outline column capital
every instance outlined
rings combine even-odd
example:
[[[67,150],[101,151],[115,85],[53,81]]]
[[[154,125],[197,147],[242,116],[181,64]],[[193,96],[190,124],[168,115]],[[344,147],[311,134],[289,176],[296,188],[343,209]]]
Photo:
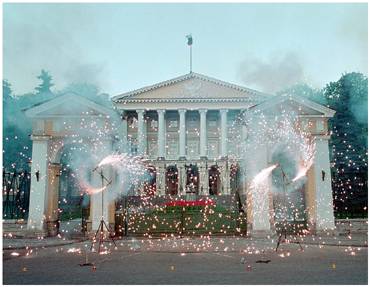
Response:
[[[139,114],[142,114],[146,111],[143,109],[139,109],[135,111]]]
[[[52,168],[57,168],[61,167],[61,164],[56,162],[49,162],[48,166]]]
[[[166,110],[164,109],[160,109],[156,110],[158,114],[165,114]]]
[[[330,135],[313,135],[315,140],[319,140],[323,141],[324,140],[328,140],[330,139]]]
[[[32,141],[47,141],[52,138],[50,137],[52,136],[47,135],[31,135],[31,137],[30,137]]]
[[[185,109],[178,109],[178,112],[181,114],[185,114],[187,110]]]
[[[226,113],[230,110],[226,109],[220,109],[220,113],[223,114],[228,114]]]
[[[128,116],[127,110],[120,109],[119,112],[121,119],[122,120],[127,120]]]
[[[200,109],[198,110],[200,114],[206,114],[208,110],[206,109]]]

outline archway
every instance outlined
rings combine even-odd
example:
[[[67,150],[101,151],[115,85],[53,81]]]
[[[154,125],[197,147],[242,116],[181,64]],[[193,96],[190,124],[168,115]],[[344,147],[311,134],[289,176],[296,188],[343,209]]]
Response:
[[[219,169],[217,165],[214,165],[210,167],[208,172],[209,188],[209,195],[219,195],[220,189],[220,174]]]
[[[77,233],[86,230],[86,222],[90,214],[90,201],[91,197],[86,188],[92,184],[93,169],[94,167],[92,162],[90,145],[85,141],[85,144],[73,143],[64,144],[58,151],[55,156],[54,160],[59,167],[58,198],[58,222],[60,225],[59,231],[63,233]]]
[[[186,193],[198,194],[199,192],[199,171],[197,166],[195,165],[190,164],[189,166],[186,166]]]
[[[176,195],[178,190],[178,170],[176,166],[168,166],[166,170],[166,194],[169,195]]]
[[[88,146],[94,151],[81,160],[86,161],[93,159],[97,160],[96,164],[106,155],[112,153],[114,140],[118,136],[116,127],[120,120],[115,111],[105,106],[96,103],[73,93],[69,93],[32,107],[26,111],[26,115],[33,120],[32,143],[31,188],[27,229],[44,232],[55,236],[59,217],[59,195],[65,200],[73,198],[74,184],[70,182],[71,189],[59,191],[59,181],[71,180],[75,172],[66,167],[68,160],[63,165],[62,152],[68,150],[68,144],[76,147],[76,154],[81,154],[82,146]],[[97,229],[101,218],[100,197],[92,195],[91,213],[90,218],[93,230]],[[92,174],[93,187],[100,187],[101,183]],[[108,219],[108,205],[104,209]]]
[[[298,168],[297,165],[289,151],[283,147],[279,149],[276,149],[272,156],[272,162],[279,164],[279,167],[272,171],[272,195],[274,214],[274,218],[276,227],[279,228],[283,223],[286,220],[293,229],[303,226],[306,222],[305,201],[305,185],[303,181],[291,182],[298,172]]]

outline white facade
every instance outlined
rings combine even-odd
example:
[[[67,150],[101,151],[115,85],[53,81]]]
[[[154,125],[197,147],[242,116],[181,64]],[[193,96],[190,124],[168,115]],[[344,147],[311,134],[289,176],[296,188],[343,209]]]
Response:
[[[244,197],[248,222],[253,231],[270,233],[273,229],[272,207],[269,186],[260,193],[250,193],[249,184],[256,173],[270,164],[270,152],[268,146],[259,146],[258,158],[242,158],[242,142],[248,135],[244,125],[240,119],[242,113],[256,108],[269,114],[269,109],[285,105],[297,110],[297,119],[316,140],[317,154],[313,165],[307,175],[307,183],[305,187],[305,197],[309,227],[313,230],[321,230],[334,229],[334,224],[328,143],[327,119],[335,114],[332,110],[307,100],[297,98],[275,97],[195,73],[191,73],[180,77],[151,86],[116,96],[112,100],[121,117],[118,134],[111,135],[119,138],[123,152],[148,158],[151,166],[155,168],[156,178],[153,186],[156,196],[170,195],[187,197],[192,196],[216,196],[232,197],[236,192],[243,193]],[[54,196],[50,193],[56,189],[49,185],[51,164],[55,164],[47,147],[56,137],[65,142],[69,139],[69,134],[58,134],[55,123],[52,130],[43,129],[42,140],[37,137],[38,132],[34,129],[34,138],[32,169],[33,175],[38,169],[44,178],[36,183],[32,177],[29,228],[44,229],[56,205],[45,204]],[[26,111],[37,122],[57,122],[64,114],[54,115],[52,109],[65,102],[63,98],[58,98]],[[81,100],[80,105],[85,106],[96,114],[108,115],[112,112],[86,100]],[[93,199],[91,204],[93,229],[97,227],[99,219],[98,212],[98,200]],[[233,179],[231,173],[234,168],[238,169],[240,180],[238,187],[233,189],[230,183]],[[94,120],[105,121],[109,118],[95,117]],[[79,97],[74,96],[68,100],[79,101]],[[79,112],[75,117],[82,117]]]

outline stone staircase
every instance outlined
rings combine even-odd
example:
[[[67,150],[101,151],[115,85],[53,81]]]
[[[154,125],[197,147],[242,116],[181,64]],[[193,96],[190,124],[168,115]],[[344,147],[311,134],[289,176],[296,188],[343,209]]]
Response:
[[[29,233],[27,230],[27,221],[23,220],[3,220],[2,224],[3,236],[5,238],[13,238],[26,237]]]
[[[2,226],[3,234],[3,238],[9,238],[7,239],[16,238],[31,238],[46,237],[47,234],[44,232],[36,232],[31,230],[27,230],[27,221],[23,220],[3,220]],[[59,233],[61,237],[71,239],[78,239],[83,238],[87,235],[81,231],[81,225],[82,219],[73,219],[75,220],[64,221],[60,222]]]

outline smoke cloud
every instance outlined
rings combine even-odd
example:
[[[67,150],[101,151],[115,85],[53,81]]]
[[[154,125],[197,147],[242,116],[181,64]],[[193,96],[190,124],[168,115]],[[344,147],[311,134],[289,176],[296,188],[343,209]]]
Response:
[[[284,54],[278,53],[273,54],[266,60],[254,57],[250,57],[242,62],[239,68],[239,75],[241,79],[246,85],[254,87],[268,93],[273,93],[298,83],[304,79],[304,71],[302,62],[299,56],[293,52],[288,52]]]

